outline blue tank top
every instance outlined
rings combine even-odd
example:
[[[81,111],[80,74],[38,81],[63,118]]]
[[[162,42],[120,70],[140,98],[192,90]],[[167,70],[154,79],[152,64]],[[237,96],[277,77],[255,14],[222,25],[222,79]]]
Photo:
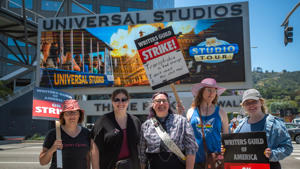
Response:
[[[219,108],[217,105],[213,114],[208,116],[202,116],[202,120],[204,124],[204,130],[207,148],[209,153],[218,152],[222,151],[221,150],[221,132],[222,124],[221,119],[219,113]],[[202,127],[199,114],[198,108],[197,107],[194,111],[190,120],[191,125],[194,131],[194,136],[195,134],[196,141],[199,147],[197,152],[196,155],[196,163],[200,163],[205,161],[205,154],[203,145],[202,134]]]

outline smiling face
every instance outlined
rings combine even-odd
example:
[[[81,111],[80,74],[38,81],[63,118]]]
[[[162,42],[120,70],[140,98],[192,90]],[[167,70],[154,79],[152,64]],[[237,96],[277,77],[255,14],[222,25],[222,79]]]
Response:
[[[204,88],[203,94],[202,96],[204,101],[206,101],[208,103],[212,103],[215,98],[217,94],[217,89],[215,88],[205,87],[207,88]]]
[[[246,100],[243,104],[243,107],[246,112],[251,116],[252,115],[258,114],[258,113],[262,112],[261,106],[262,108],[262,104],[261,100],[248,99],[250,100]]]
[[[112,104],[115,112],[117,113],[122,112],[120,113],[125,113],[127,109],[129,101],[129,99],[124,93],[120,93],[118,94],[113,98],[112,99]]]
[[[168,113],[169,107],[170,106],[169,103],[167,96],[163,94],[161,94],[157,95],[153,100],[153,104],[152,102],[153,105],[152,105],[155,112],[158,117],[166,117]]]
[[[63,119],[64,117],[65,123],[66,125],[75,124],[77,125],[80,117],[80,113],[77,109],[76,111],[68,111],[64,112],[63,116],[64,115]]]

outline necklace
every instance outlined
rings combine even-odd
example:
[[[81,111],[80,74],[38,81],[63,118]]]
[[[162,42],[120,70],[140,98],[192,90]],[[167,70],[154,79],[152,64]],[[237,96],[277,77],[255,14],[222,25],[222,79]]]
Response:
[[[199,114],[200,118],[204,119],[203,120],[203,123],[206,122],[208,114],[209,114],[209,106],[206,106],[206,111],[202,111],[204,110],[200,107],[199,108]]]

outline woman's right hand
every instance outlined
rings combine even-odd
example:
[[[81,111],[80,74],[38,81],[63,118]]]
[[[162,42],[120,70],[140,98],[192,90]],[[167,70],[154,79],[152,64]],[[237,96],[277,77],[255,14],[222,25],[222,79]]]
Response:
[[[63,149],[63,147],[62,140],[55,140],[55,141],[50,149],[53,153],[54,152],[58,149]]]
[[[226,150],[224,146],[225,145],[221,145],[221,153],[223,157],[224,155],[224,154]]]

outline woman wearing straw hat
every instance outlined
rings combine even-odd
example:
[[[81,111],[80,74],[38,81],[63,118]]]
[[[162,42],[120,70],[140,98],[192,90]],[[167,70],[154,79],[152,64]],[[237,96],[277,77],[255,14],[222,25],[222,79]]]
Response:
[[[281,169],[281,164],[280,166],[279,160],[281,160],[288,156],[292,153],[293,149],[290,136],[283,122],[279,119],[269,114],[267,114],[267,110],[265,106],[265,101],[260,94],[256,89],[247,89],[243,94],[241,105],[247,114],[248,116],[242,119],[237,127],[234,132],[236,133],[249,132],[261,131],[265,131],[266,133],[268,148],[265,149],[264,153],[266,157],[270,159],[270,169]]]
[[[61,126],[61,140],[56,140],[56,129],[51,129],[47,135],[44,141],[42,153],[41,151],[39,159],[41,165],[45,165],[49,163],[52,158],[51,166],[50,164],[50,169],[56,169],[57,165],[56,150],[61,148],[62,152],[62,160],[64,169],[90,169],[89,151],[90,153],[90,137],[89,130],[78,125],[83,122],[84,118],[84,110],[80,109],[79,105],[77,100],[69,99],[71,100],[65,100],[63,104],[63,109],[60,114],[59,119]]]
[[[226,89],[218,86],[215,79],[210,78],[206,78],[199,83],[192,86],[192,93],[194,97],[193,103],[187,113],[187,118],[190,122],[193,129],[198,146],[198,150],[196,154],[195,169],[205,168],[206,154],[212,153],[212,155],[216,155],[213,153],[220,153],[221,149],[221,132],[228,133],[228,118],[226,112],[221,108],[217,104],[218,98]],[[202,138],[204,133],[204,139]]]

